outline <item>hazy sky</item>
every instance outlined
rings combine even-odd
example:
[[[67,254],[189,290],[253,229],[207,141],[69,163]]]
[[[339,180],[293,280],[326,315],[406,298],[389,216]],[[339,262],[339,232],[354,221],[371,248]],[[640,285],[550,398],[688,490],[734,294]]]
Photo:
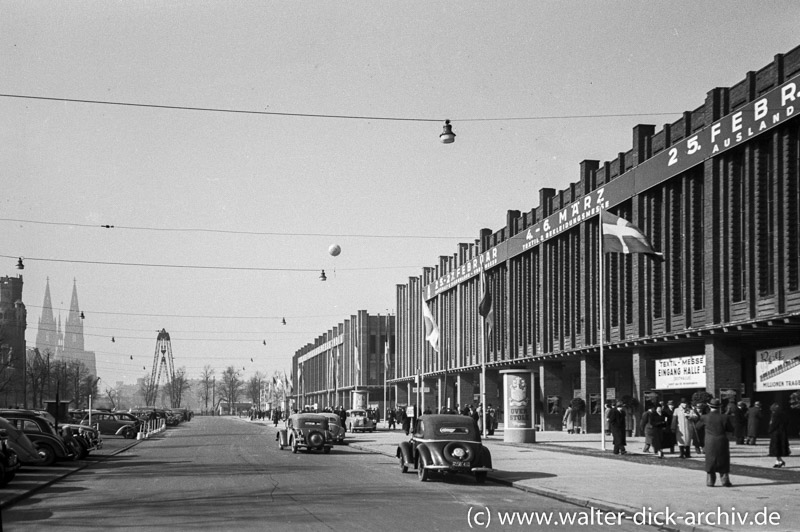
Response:
[[[501,229],[507,209],[531,210],[542,187],[565,188],[577,179],[581,159],[611,160],[631,147],[631,128],[638,123],[662,125],[701,105],[708,89],[733,84],[799,44],[800,3],[788,1],[554,2],[389,2],[365,1],[49,2],[0,0],[0,182],[2,186],[0,275],[24,275],[29,347],[34,345],[47,277],[56,314],[65,320],[75,279],[84,320],[86,349],[96,351],[101,390],[119,380],[133,383],[151,370],[158,329],[170,331],[175,364],[194,379],[208,363],[219,373],[232,364],[246,376],[289,369],[292,353],[362,308],[376,315],[395,310],[395,288],[478,235],[480,228]],[[140,107],[17,98],[8,95],[276,113],[362,117],[326,118]],[[457,138],[450,146],[438,142],[444,119],[451,119]],[[335,259],[327,249],[334,242],[343,248]],[[25,257],[25,271],[15,270],[16,257]],[[318,281],[323,268],[329,281]]]

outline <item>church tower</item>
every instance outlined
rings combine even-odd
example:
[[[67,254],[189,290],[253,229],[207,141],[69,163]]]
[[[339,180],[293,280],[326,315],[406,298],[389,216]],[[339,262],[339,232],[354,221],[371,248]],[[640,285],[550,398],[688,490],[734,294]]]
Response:
[[[64,332],[63,346],[65,351],[70,352],[84,352],[83,322],[80,316],[77,293],[76,282],[74,279],[69,313],[67,317]]]
[[[49,352],[54,358],[59,348],[59,328],[55,321],[52,307],[49,283],[48,277],[42,308],[42,313],[39,319],[35,346],[43,357]]]

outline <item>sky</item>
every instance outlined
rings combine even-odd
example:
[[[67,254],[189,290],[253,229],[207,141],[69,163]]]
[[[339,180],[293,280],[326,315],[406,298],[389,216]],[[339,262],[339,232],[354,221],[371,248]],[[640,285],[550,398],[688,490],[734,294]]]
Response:
[[[551,2],[333,1],[84,1],[56,2],[0,0],[0,185],[0,276],[24,276],[23,300],[28,310],[27,344],[34,345],[48,279],[55,313],[65,322],[74,282],[84,319],[85,347],[96,353],[100,390],[150,374],[159,330],[169,331],[175,366],[194,379],[208,365],[219,374],[232,365],[245,377],[289,371],[293,353],[360,310],[383,315],[396,312],[396,287],[479,236],[480,228],[502,229],[508,209],[527,211],[537,206],[540,188],[564,189],[577,180],[582,159],[608,161],[631,148],[632,128],[639,123],[660,126],[701,105],[709,89],[732,85],[799,44],[800,3],[789,1]],[[438,141],[445,118],[451,120],[457,141],[446,145]],[[328,254],[333,243],[342,247],[338,257]],[[16,270],[17,257],[24,257],[25,270]]]

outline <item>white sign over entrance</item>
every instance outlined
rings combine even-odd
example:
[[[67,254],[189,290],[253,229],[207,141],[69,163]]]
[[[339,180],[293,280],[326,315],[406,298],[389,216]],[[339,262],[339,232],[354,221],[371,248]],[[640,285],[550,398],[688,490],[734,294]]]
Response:
[[[795,389],[800,388],[800,345],[757,351],[756,356],[756,391],[764,391]]]
[[[701,388],[706,388],[706,355],[696,355],[685,357],[655,360],[656,372],[656,389],[666,389]]]

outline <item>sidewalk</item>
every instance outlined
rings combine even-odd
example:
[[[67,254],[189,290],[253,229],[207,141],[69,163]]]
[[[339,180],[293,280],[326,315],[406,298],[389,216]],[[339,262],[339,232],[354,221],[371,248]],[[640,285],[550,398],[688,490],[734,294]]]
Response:
[[[483,441],[492,454],[495,471],[489,474],[489,479],[526,491],[573,503],[585,508],[624,513],[648,524],[663,524],[665,530],[800,530],[800,442],[792,439],[792,456],[785,458],[786,468],[773,469],[774,458],[768,457],[768,440],[762,439],[757,446],[731,445],[731,488],[705,486],[704,457],[692,452],[692,459],[680,459],[678,453],[665,455],[665,459],[658,459],[653,453],[643,454],[643,437],[628,438],[628,455],[613,456],[610,436],[606,437],[606,451],[601,451],[601,434],[570,435],[562,432],[536,432],[536,444],[504,443],[502,429]],[[348,434],[349,446],[395,457],[398,443],[409,438],[402,430],[390,431],[383,422],[376,433]],[[757,524],[772,513],[772,524]],[[670,512],[671,520],[665,520],[665,515],[654,512]]]

